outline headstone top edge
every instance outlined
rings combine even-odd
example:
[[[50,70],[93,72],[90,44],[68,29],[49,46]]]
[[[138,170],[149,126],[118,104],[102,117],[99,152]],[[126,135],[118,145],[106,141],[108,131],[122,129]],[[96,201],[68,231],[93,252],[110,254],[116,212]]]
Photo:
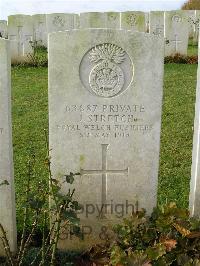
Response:
[[[66,15],[78,15],[78,13],[72,13],[74,12],[70,13],[47,13],[44,15],[49,16],[53,16]]]
[[[105,33],[103,32],[121,33],[128,34],[130,37],[135,36],[139,36],[147,38],[154,40],[157,40],[162,43],[163,41],[164,43],[164,37],[160,37],[154,34],[152,34],[144,32],[134,31],[123,29],[104,28],[103,28],[82,28],[78,29],[73,29],[69,30],[52,32],[48,34],[49,38],[50,39],[60,35],[67,36],[72,35],[70,34],[75,34],[78,32],[82,33],[86,32],[90,33],[100,32]]]
[[[8,18],[13,17],[30,17],[31,19],[32,15],[20,14],[16,14],[14,15],[9,15]]]

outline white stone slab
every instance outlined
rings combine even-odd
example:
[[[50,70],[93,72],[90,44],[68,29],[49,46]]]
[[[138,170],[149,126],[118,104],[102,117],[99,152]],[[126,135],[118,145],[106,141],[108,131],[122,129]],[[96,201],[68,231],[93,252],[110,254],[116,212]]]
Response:
[[[195,30],[196,15],[196,11],[194,10],[185,10],[184,12],[186,13],[188,20],[189,34],[189,38],[194,38]]]
[[[3,226],[7,234],[7,235],[12,253],[16,251],[17,245],[16,219],[15,206],[14,177],[13,172],[13,162],[12,139],[11,112],[11,70],[10,49],[8,40],[0,39],[0,103],[0,184],[6,180],[10,185],[6,185],[0,186],[0,222]],[[5,255],[2,243],[0,240],[0,256]],[[1,230],[0,232],[0,238],[2,235]]]
[[[106,26],[106,28],[113,28],[120,29],[120,13],[118,12],[105,12]]]
[[[52,32],[62,31],[74,29],[78,28],[79,22],[79,17],[77,14],[69,13],[55,13],[51,14],[47,14],[46,16],[46,20],[47,32],[48,34]]]
[[[150,13],[149,12],[145,12],[145,24],[146,28],[145,32],[147,32],[148,34],[149,30],[149,24],[150,20],[149,22],[150,18]]]
[[[137,200],[140,207],[146,208],[149,215],[157,202],[157,192],[160,138],[162,95],[163,80],[164,40],[158,37],[148,34],[122,30],[100,29],[83,29],[74,31],[54,33],[49,35],[49,126],[52,174],[62,182],[65,174],[81,172],[81,176],[77,177],[75,182],[72,186],[75,190],[75,197],[84,207],[84,212],[80,214],[82,229],[92,230],[91,234],[87,235],[85,241],[79,241],[75,239],[60,242],[60,248],[67,249],[82,249],[101,240],[101,234],[102,226],[119,222],[134,209]],[[104,219],[98,216],[98,211],[107,204],[108,209]],[[88,218],[85,210],[89,205],[92,212]],[[64,183],[62,191],[66,193],[69,187]],[[133,205],[128,207],[128,203]]]
[[[106,17],[104,12],[87,12],[83,13],[80,13],[80,28],[106,28]]]
[[[200,10],[196,10],[195,13],[195,28],[194,39],[194,43],[198,43],[199,34],[199,30],[200,26],[199,27],[200,23]]]
[[[144,12],[136,11],[129,11],[127,12],[122,12],[121,15],[121,27],[122,29],[131,30],[142,32],[145,32],[146,28],[145,23],[145,14]]]
[[[192,161],[191,176],[190,189],[189,206],[191,215],[194,216],[200,217],[200,66],[200,50],[199,50],[197,78],[196,97],[195,111],[194,128],[193,142]]]
[[[33,54],[32,42],[33,40],[33,24],[32,17],[28,15],[13,15],[8,17],[8,37],[11,42],[11,59],[13,63],[19,63],[30,60],[30,55]]]
[[[44,14],[37,14],[32,16],[33,21],[34,35],[34,39],[37,43],[38,45],[42,45],[47,47],[47,36],[46,19],[46,15]]]
[[[167,56],[174,55],[177,53],[184,55],[187,55],[188,44],[189,36],[188,23],[188,19],[186,13],[183,11],[168,11],[166,12],[165,13],[165,36],[167,44],[165,46],[165,55]]]
[[[0,37],[5,38],[9,37],[8,36],[8,27],[7,29],[8,25],[7,27],[7,21],[5,20],[0,20]]]
[[[150,34],[154,34],[160,36],[160,37],[164,37],[164,11],[151,11],[150,14],[150,27],[149,32]]]
[[[80,28],[116,28],[120,29],[120,13],[118,12],[86,12],[84,13],[80,13]]]

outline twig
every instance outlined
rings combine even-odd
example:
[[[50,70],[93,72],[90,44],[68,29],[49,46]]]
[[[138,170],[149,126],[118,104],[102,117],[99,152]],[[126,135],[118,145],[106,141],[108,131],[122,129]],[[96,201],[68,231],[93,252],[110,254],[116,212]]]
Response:
[[[35,231],[36,227],[38,223],[38,213],[33,224],[33,226],[31,232],[28,237],[24,245],[24,247],[21,253],[21,257],[19,262],[19,266],[21,266],[23,262],[24,255],[32,239],[32,237]]]
[[[4,249],[7,257],[11,264],[11,266],[14,266],[15,264],[14,260],[13,259],[12,253],[10,249],[9,240],[8,242],[7,236],[2,224],[0,222],[0,229],[3,235],[1,238],[3,243]]]
[[[30,189],[31,172],[31,162],[29,159],[28,164],[28,178],[26,194],[26,206],[24,212],[24,213],[23,230],[21,240],[19,251],[17,259],[18,263],[21,259],[21,255],[24,248],[25,241],[26,229],[28,218],[28,207],[27,202],[28,204],[29,198],[28,200]]]

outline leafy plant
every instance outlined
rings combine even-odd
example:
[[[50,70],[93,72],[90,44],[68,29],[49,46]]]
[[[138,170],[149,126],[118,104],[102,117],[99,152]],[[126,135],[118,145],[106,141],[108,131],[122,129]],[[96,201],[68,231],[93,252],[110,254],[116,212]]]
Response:
[[[144,210],[138,211],[138,210],[129,218],[124,219],[122,224],[115,225],[113,228],[115,235],[107,248],[105,253],[105,246],[98,247],[98,261],[99,259],[99,253],[103,257],[107,258],[111,265],[146,266],[157,265],[155,266],[174,265],[186,266],[193,265],[200,265],[200,221],[189,216],[188,210],[178,208],[175,203],[171,203],[168,205],[155,208],[151,216],[146,216]],[[88,254],[93,261],[97,261],[94,255],[97,253],[89,251]]]
[[[46,66],[48,65],[47,49],[46,47],[41,45],[36,41],[31,41],[30,44],[32,48],[33,52],[34,53],[30,53],[27,55],[28,59],[26,63],[26,65],[37,67]]]
[[[74,190],[69,189],[66,195],[61,194],[61,182],[60,182],[52,177],[50,165],[50,157],[47,139],[47,134],[45,134],[47,147],[47,156],[45,160],[45,163],[48,169],[49,175],[49,189],[46,185],[46,182],[40,182],[38,185],[38,193],[32,193],[31,187],[31,183],[33,172],[35,159],[35,155],[32,153],[29,159],[28,164],[26,194],[24,205],[24,212],[23,229],[18,250],[16,255],[13,255],[11,251],[6,233],[2,225],[0,223],[0,229],[1,235],[0,240],[2,241],[7,259],[4,265],[19,266],[24,265],[28,253],[30,253],[30,248],[34,247],[34,237],[39,230],[37,229],[42,227],[41,238],[41,242],[40,247],[34,250],[34,255],[29,263],[31,266],[35,265],[39,266],[44,265],[56,265],[56,258],[57,246],[63,229],[74,227],[77,229],[72,232],[78,236],[79,236],[79,219],[77,216],[77,210],[81,209],[78,202],[74,200]],[[79,175],[79,173],[70,173],[69,175],[65,175],[65,183],[73,184],[75,176]],[[51,206],[50,210],[46,203],[49,199],[51,197]],[[8,185],[6,181],[1,185]],[[30,229],[30,216],[32,224]]]
[[[165,57],[165,63],[169,63],[184,64],[198,64],[198,56],[196,55],[189,56],[183,55],[177,53],[173,56],[169,56]]]

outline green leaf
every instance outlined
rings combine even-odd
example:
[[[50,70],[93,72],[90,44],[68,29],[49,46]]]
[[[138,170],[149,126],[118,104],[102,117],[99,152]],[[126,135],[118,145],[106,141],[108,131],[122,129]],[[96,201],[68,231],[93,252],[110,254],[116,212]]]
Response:
[[[154,247],[149,247],[146,249],[146,253],[147,253],[149,259],[153,260],[157,260],[165,254],[166,254],[165,247],[163,244],[160,243],[153,246]]]
[[[69,175],[65,175],[65,179],[67,183],[72,184],[74,181],[74,175],[71,171]]]

